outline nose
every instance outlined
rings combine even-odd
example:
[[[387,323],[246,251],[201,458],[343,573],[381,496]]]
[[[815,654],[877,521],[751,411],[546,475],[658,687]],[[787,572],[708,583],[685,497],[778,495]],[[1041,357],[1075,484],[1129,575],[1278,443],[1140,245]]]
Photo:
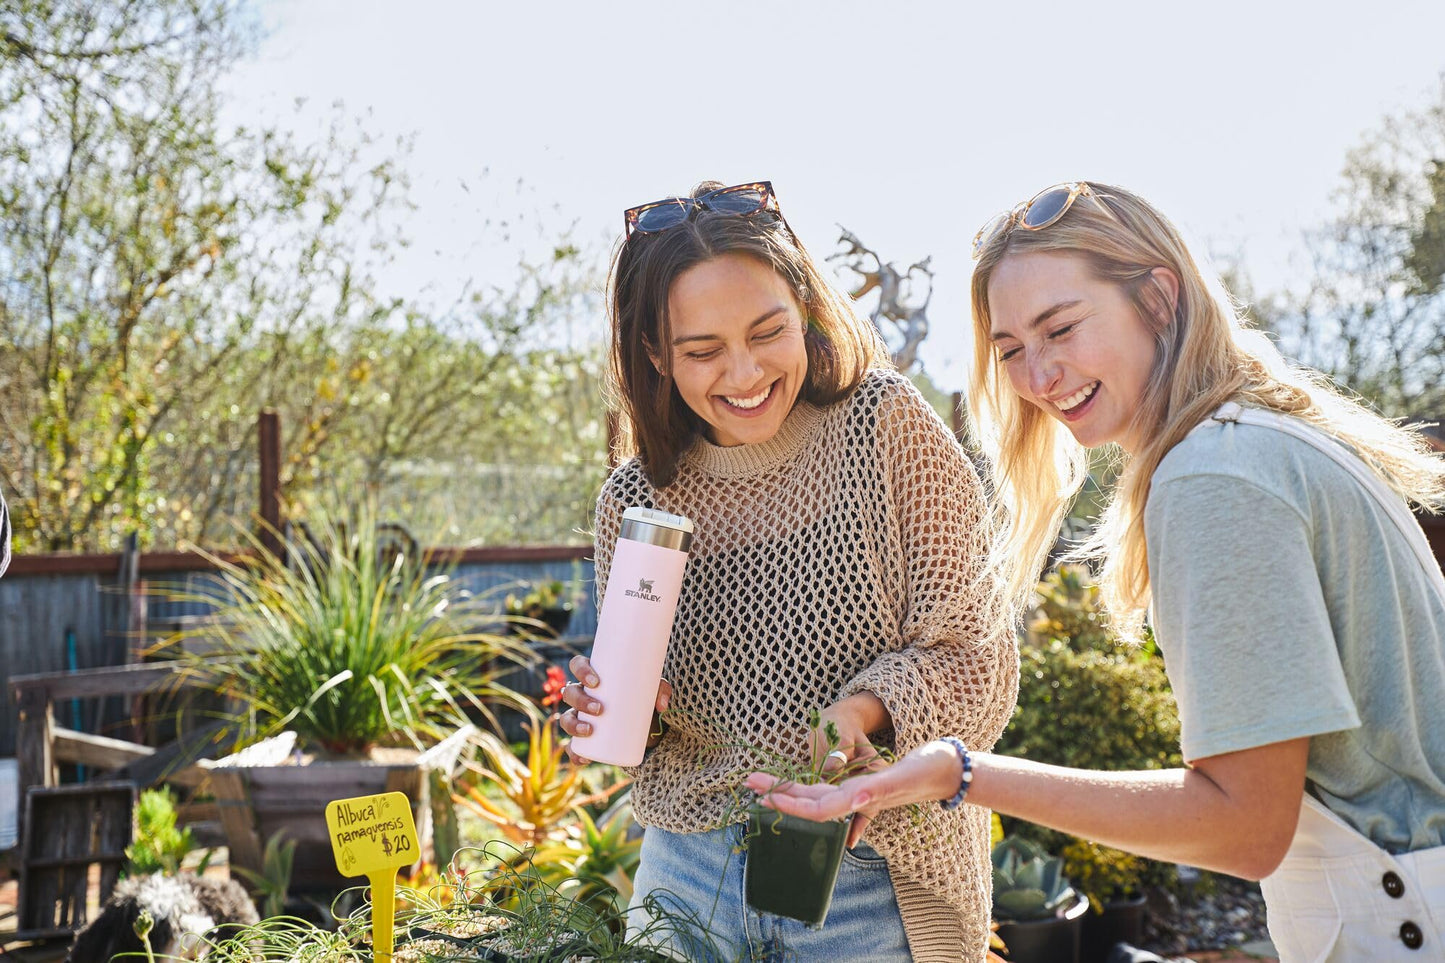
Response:
[[[1047,351],[1041,350],[1036,352],[1029,352],[1027,360],[1029,390],[1036,397],[1046,396],[1058,385],[1062,369]]]
[[[729,361],[728,376],[733,385],[739,389],[747,389],[755,386],[762,369],[751,349],[746,348],[729,353]]]

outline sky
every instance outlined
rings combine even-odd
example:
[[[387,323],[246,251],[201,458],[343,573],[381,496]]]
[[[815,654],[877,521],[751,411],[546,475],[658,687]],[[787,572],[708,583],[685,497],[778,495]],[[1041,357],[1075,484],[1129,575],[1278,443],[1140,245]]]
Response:
[[[602,264],[619,234],[623,208],[686,191],[699,180],[772,180],[787,220],[819,260],[836,250],[840,223],[900,269],[929,256],[935,272],[930,333],[920,353],[927,371],[946,390],[962,389],[967,377],[969,242],[983,220],[1054,183],[1086,178],[1127,186],[1155,202],[1208,257],[1240,259],[1257,291],[1302,287],[1309,270],[1302,235],[1327,217],[1347,153],[1392,114],[1427,103],[1445,70],[1445,2],[1434,0],[1166,3],[1009,3],[812,0],[546,2],[542,0],[261,0],[258,10],[266,32],[256,52],[229,76],[227,118],[237,123],[278,122],[317,137],[336,104],[382,138],[410,137],[413,210],[399,226],[414,243],[380,278],[389,292],[444,303],[469,279],[506,287],[520,256],[538,256],[566,233]]]

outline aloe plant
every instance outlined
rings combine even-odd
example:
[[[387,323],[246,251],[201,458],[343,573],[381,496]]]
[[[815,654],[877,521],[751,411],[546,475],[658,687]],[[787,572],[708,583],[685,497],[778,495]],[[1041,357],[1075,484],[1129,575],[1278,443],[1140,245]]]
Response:
[[[1033,843],[1019,837],[1009,837],[997,844],[992,850],[994,915],[1000,919],[1016,921],[1047,919],[1058,915],[1077,900],[1077,894],[1063,874],[1063,863],[1060,858],[1047,855]]]

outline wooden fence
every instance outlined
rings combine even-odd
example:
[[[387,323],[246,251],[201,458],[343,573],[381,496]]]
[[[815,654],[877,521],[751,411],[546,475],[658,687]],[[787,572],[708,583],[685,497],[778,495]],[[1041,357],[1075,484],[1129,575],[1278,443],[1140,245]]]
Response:
[[[204,605],[164,600],[148,593],[158,585],[192,582],[207,577],[213,566],[194,554],[155,553],[134,555],[16,556],[0,585],[0,757],[14,756],[17,710],[9,682],[13,676],[124,665],[138,661],[144,639],[188,616],[203,614]],[[596,625],[590,545],[526,547],[437,550],[433,552],[454,565],[454,578],[473,593],[494,598],[499,611],[508,585],[523,581],[577,581],[578,597],[569,636],[590,637]],[[130,738],[132,709],[123,699],[103,700],[64,699],[53,708],[59,725],[84,732]]]

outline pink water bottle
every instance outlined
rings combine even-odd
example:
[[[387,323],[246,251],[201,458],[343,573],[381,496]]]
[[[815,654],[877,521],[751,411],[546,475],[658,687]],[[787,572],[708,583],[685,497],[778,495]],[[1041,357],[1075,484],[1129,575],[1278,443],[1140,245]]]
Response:
[[[593,724],[593,734],[572,738],[572,747],[585,759],[625,766],[639,765],[643,758],[693,530],[692,522],[684,517],[648,508],[634,507],[626,509],[615,547],[590,659],[601,684],[595,688],[583,687],[603,703],[605,710],[601,717],[579,712],[579,719]]]

